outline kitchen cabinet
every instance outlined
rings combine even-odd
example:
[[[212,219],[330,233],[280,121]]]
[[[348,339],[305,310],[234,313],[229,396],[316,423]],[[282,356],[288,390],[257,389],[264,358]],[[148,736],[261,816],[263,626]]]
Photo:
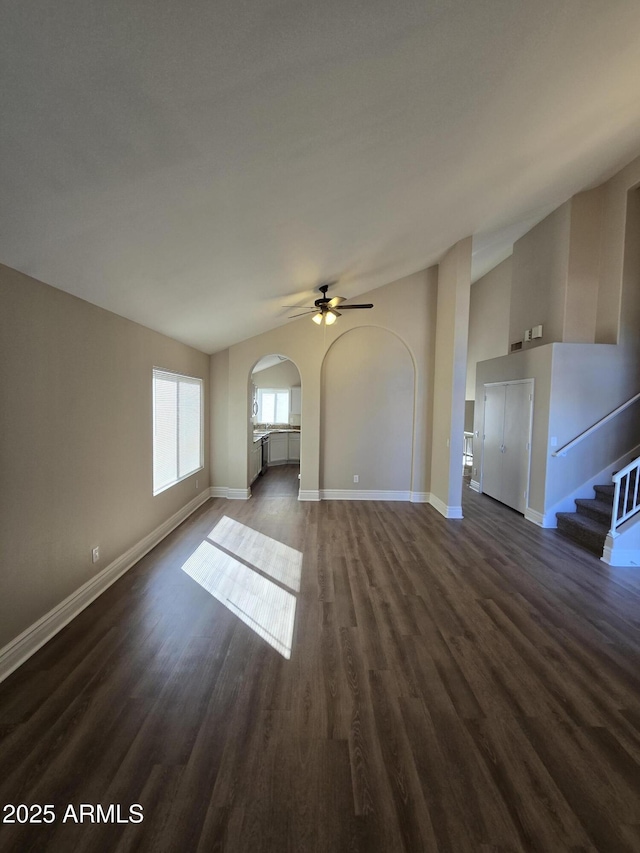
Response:
[[[301,415],[301,386],[293,386],[290,390],[290,413],[293,415]]]
[[[288,459],[291,461],[300,461],[300,433],[288,433]]]
[[[269,448],[268,461],[269,465],[282,464],[290,461],[297,462],[300,460],[300,432],[272,432],[269,437]]]
[[[262,466],[262,452],[261,441],[254,442],[252,448],[250,456],[250,481],[252,484],[259,474]]]
[[[288,460],[288,433],[271,433],[269,437],[269,454],[268,458],[269,464],[275,464],[289,461]]]

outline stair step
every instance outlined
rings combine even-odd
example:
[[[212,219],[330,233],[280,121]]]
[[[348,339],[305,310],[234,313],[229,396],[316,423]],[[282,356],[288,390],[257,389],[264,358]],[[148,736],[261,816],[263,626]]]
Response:
[[[602,485],[596,485],[593,487],[596,495],[596,499],[608,503],[611,507],[613,504],[614,492],[615,488],[613,484],[604,484]]]
[[[612,509],[612,504],[598,499],[585,499],[579,498],[575,500],[578,515],[590,518],[606,526],[608,531],[611,523]]]
[[[558,523],[558,531],[595,554],[601,557],[609,526],[598,522],[584,515],[562,512],[556,514]]]
[[[593,487],[596,496],[595,500],[599,501],[602,503],[607,503],[609,507],[613,507],[613,503],[615,491],[615,486],[612,484],[598,485]],[[635,481],[632,480],[628,492],[626,505],[627,509],[632,509],[635,491]],[[622,488],[619,501],[619,509],[622,511],[624,504],[624,490]],[[576,504],[579,502],[576,499]]]

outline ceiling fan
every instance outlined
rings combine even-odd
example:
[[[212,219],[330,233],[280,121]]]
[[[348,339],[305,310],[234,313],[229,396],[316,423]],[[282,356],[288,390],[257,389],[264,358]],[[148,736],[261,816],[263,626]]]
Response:
[[[315,323],[320,324],[332,325],[341,314],[342,311],[348,309],[368,309],[373,307],[373,303],[361,304],[344,304],[345,298],[340,296],[336,296],[330,299],[326,295],[330,286],[337,282],[331,282],[319,286],[319,290],[323,295],[314,301],[315,308],[309,308],[296,315],[290,315],[289,319],[308,315],[312,315],[312,319]],[[335,310],[338,305],[340,306],[340,311]],[[286,307],[298,307],[296,306],[283,306]]]

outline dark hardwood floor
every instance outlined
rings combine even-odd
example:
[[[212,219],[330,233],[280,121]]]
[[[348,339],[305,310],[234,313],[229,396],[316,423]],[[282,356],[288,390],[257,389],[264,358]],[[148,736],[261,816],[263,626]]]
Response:
[[[289,463],[268,468],[266,472],[255,480],[251,487],[252,497],[293,497],[297,498],[299,490],[299,476],[300,469],[299,464]]]
[[[541,530],[492,500],[465,490],[465,520],[448,522],[427,505],[373,502],[300,503],[293,497],[255,497],[248,501],[210,500],[0,687],[0,804],[53,804],[54,823],[0,826],[1,851],[311,851],[452,851],[604,851],[640,851],[640,570],[612,569],[550,530]],[[180,568],[186,563],[197,577],[199,547],[223,567],[201,572],[204,584],[222,576],[225,559],[256,581],[235,614]],[[259,590],[297,607],[289,660],[247,624],[271,618]],[[68,805],[119,805],[121,821],[129,818],[132,803],[143,806],[142,823],[62,822]],[[265,561],[235,552],[231,537],[241,524],[263,534]],[[272,575],[280,553],[295,571],[297,551],[303,554],[299,587]],[[229,533],[215,546],[215,527],[224,515]],[[269,622],[265,637],[277,631]]]

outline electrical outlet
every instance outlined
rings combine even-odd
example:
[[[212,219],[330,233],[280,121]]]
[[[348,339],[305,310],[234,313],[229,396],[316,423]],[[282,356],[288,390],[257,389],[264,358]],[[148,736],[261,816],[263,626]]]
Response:
[[[200,480],[196,479],[195,484],[196,491],[198,489],[199,485],[199,481]]]
[[[96,546],[96,547],[92,549],[92,562],[95,563],[99,561],[100,557],[99,546]]]
[[[357,474],[353,476],[353,482],[355,483],[359,483],[359,474],[358,476]]]

